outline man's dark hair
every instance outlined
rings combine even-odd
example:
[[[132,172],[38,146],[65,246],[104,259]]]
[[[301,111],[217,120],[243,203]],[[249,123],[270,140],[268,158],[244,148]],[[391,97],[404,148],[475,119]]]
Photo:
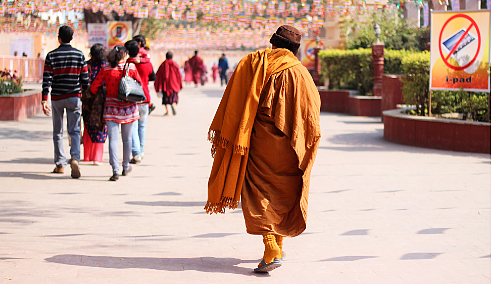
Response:
[[[169,50],[166,54],[166,59],[172,59],[173,57],[173,53],[170,51]]]
[[[226,56],[224,52],[222,55],[224,58]]]
[[[139,45],[137,41],[135,40],[129,40],[131,41],[127,41],[124,46],[127,50],[130,57],[135,57],[138,55],[139,51]]]
[[[144,36],[142,35],[137,35],[133,37],[133,41],[134,39],[139,45],[140,43],[140,47],[145,47],[146,45],[146,40]]]
[[[198,54],[198,50],[195,50],[194,53],[196,56]]]
[[[64,43],[70,43],[70,42],[73,38],[73,36],[74,32],[72,28],[68,26],[63,26],[59,28],[59,36],[63,44]]]
[[[90,56],[92,61],[95,62],[102,62],[106,61],[106,55],[104,45],[99,43],[97,43],[93,45],[90,50]]]

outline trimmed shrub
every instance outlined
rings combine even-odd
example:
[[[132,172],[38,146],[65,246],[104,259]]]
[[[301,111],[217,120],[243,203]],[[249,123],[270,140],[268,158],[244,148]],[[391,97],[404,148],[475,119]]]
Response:
[[[488,93],[480,92],[469,92],[462,89],[459,91],[432,91],[432,113],[435,115],[440,115],[448,113],[458,113],[462,114],[462,120],[468,120],[486,122],[490,121],[490,117],[487,116],[488,104]]]
[[[321,62],[321,71],[323,78],[329,80],[329,88],[334,89],[338,89],[342,88],[347,89],[357,90],[362,94],[366,94],[372,90],[373,82],[373,70],[371,50],[369,49],[345,50],[338,50],[331,49],[320,51],[319,55]]]
[[[403,99],[406,104],[415,104],[417,109],[416,110],[418,115],[424,116],[428,107],[429,87],[430,57],[430,53],[426,51],[423,52],[406,54],[408,56],[403,57],[401,61],[403,74],[407,77],[403,80],[404,84],[402,89],[403,95]]]
[[[363,95],[367,94],[372,92],[374,74],[372,58],[372,49],[335,50],[333,49],[319,51],[319,55],[321,62],[321,72],[324,79],[329,79],[329,89],[338,89],[342,88],[346,89],[357,90]],[[411,51],[399,50],[385,50],[384,73],[389,74],[402,74],[402,69],[401,60],[408,54],[416,53]]]

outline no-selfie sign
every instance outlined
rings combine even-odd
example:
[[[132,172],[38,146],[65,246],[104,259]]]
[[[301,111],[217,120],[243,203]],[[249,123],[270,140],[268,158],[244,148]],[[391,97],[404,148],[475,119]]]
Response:
[[[431,39],[430,86],[430,90],[458,90],[462,88],[467,91],[490,92],[490,76],[489,69],[491,44],[490,43],[490,29],[491,23],[490,10],[482,10],[480,11],[438,12],[431,13]]]

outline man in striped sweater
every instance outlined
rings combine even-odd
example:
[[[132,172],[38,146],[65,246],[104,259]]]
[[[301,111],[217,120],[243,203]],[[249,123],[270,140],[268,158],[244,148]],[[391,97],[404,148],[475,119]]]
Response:
[[[89,82],[87,65],[83,53],[70,45],[73,35],[73,29],[68,26],[62,26],[59,30],[58,40],[60,44],[58,48],[50,52],[46,55],[43,77],[42,104],[44,113],[49,117],[51,110],[47,103],[50,86],[51,88],[51,101],[53,112],[52,118],[53,124],[54,160],[56,166],[52,173],[64,173],[64,168],[67,163],[63,146],[63,118],[65,108],[67,113],[67,131],[71,138],[71,146],[70,150],[71,160],[70,162],[72,179],[81,177],[79,165],[80,155],[80,137],[81,131],[80,127],[81,117],[81,91],[89,89]]]

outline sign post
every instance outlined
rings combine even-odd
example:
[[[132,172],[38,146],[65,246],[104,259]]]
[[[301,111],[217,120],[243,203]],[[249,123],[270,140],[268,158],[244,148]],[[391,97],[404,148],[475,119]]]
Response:
[[[132,39],[132,22],[128,21],[123,22],[109,21],[107,24],[108,42],[107,46],[109,47],[113,47],[117,45],[124,45],[125,42]]]
[[[432,12],[431,17],[431,46],[430,51],[431,55],[430,68],[430,90],[452,90],[457,91],[461,89],[468,91],[479,92],[486,92],[490,93],[490,75],[489,71],[490,57],[490,27],[491,21],[490,14],[490,10],[480,10],[478,11],[436,12]]]
[[[106,48],[108,43],[107,36],[107,24],[105,23],[89,23],[87,27],[88,29],[88,41],[89,47],[91,47],[95,44],[98,43],[103,44]]]

